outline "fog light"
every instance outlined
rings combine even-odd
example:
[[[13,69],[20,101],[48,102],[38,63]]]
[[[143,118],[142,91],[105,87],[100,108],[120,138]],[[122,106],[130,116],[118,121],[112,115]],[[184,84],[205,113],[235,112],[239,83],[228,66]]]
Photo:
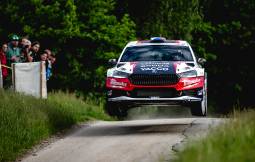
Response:
[[[111,96],[112,94],[112,90],[109,90],[107,93],[108,96]]]
[[[203,96],[203,89],[199,90],[198,89],[197,95],[201,96],[202,94]]]

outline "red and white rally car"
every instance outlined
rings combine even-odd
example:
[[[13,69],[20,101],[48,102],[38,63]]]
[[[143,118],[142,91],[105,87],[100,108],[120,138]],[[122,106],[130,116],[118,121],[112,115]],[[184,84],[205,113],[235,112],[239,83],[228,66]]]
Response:
[[[114,67],[108,69],[106,83],[107,95],[107,99],[105,107],[106,111],[112,116],[116,116],[120,118],[125,117],[129,108],[144,105],[183,105],[191,107],[191,114],[197,116],[206,116],[207,112],[207,79],[205,69],[201,66],[206,60],[202,58],[197,59],[190,45],[186,41],[180,40],[167,40],[162,37],[154,37],[149,40],[141,41],[135,41],[129,42],[123,50],[118,60],[114,59],[108,60]]]

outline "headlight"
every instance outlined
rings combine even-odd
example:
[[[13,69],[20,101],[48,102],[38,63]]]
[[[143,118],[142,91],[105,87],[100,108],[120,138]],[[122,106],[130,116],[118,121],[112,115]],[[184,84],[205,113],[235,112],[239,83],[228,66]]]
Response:
[[[197,76],[197,72],[194,70],[190,70],[192,71],[187,71],[179,74],[180,77],[183,78],[192,77],[196,77]]]
[[[113,77],[120,78],[128,78],[129,74],[129,73],[124,72],[116,70],[113,72]]]

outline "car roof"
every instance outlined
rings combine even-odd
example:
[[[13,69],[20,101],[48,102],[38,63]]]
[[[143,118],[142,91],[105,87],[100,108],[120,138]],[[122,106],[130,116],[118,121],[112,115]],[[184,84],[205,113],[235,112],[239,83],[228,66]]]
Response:
[[[181,40],[166,40],[165,38],[159,37],[153,37],[155,38],[151,38],[151,40],[144,40],[132,41],[127,44],[126,47],[138,46],[155,45],[165,45],[182,46],[187,46],[188,48],[189,44],[187,41]]]

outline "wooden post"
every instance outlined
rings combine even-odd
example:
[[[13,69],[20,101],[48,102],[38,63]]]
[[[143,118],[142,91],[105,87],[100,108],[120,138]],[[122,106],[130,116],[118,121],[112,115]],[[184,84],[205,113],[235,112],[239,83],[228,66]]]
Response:
[[[12,86],[14,91],[16,91],[15,77],[15,64],[13,63],[11,64],[12,70]]]
[[[43,89],[42,91],[43,87],[42,85],[43,73],[43,63],[41,60],[40,65],[40,98],[44,97],[43,96]]]
[[[41,79],[40,78],[41,82],[40,80],[41,85],[41,96],[42,94],[41,98],[46,99],[47,99],[47,87],[46,72],[46,64],[44,60],[42,63],[41,61],[41,77],[40,75]]]

